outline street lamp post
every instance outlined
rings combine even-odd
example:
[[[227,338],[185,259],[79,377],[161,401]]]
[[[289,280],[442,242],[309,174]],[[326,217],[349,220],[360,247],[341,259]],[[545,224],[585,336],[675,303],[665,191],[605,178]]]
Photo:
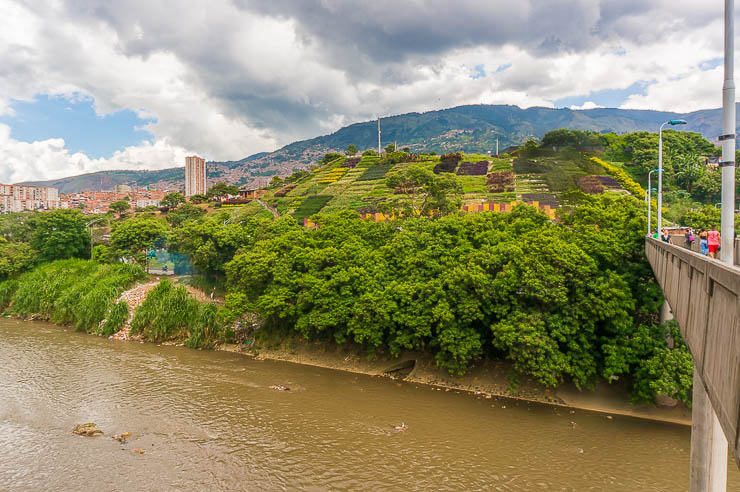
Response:
[[[657,188],[652,187],[654,188],[649,188],[646,192],[646,198],[648,205],[648,212],[647,216],[648,228],[648,236],[652,235],[651,234],[651,192],[653,191],[657,191]]]
[[[653,172],[658,172],[658,169],[652,169],[648,174],[648,189],[646,193],[647,199],[647,205],[648,209],[647,213],[648,227],[648,236],[652,235],[651,234],[651,191],[656,189],[651,187],[651,176]]]
[[[658,215],[657,220],[657,228],[660,232],[662,228],[662,182],[663,170],[662,163],[663,159],[662,144],[662,133],[663,127],[667,124],[672,125],[684,125],[688,123],[684,120],[668,120],[661,125],[659,131],[659,149],[658,184],[658,188],[657,211]]]

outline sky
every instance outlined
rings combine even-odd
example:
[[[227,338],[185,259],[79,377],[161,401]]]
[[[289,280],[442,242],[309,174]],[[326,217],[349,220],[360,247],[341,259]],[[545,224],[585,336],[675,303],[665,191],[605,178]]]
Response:
[[[361,2],[341,0],[0,0],[0,183],[56,178],[109,169],[159,169],[184,165],[185,155],[198,154],[210,160],[236,160],[258,152],[271,151],[291,142],[333,132],[343,126],[379,116],[440,109],[466,104],[507,104],[582,109],[612,107],[685,112],[721,106],[723,39],[723,2],[686,0],[377,0]]]

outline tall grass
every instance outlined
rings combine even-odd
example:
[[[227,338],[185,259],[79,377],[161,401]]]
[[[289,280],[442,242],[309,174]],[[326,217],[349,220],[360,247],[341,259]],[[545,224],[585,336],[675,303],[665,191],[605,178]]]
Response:
[[[101,324],[95,334],[106,336],[112,335],[122,329],[129,317],[129,304],[125,301],[119,301],[111,306],[108,312],[106,320]]]
[[[131,334],[140,334],[151,341],[158,341],[175,339],[183,340],[188,347],[195,348],[209,348],[214,346],[217,341],[225,339],[228,331],[224,329],[225,324],[221,320],[218,306],[212,303],[200,304],[191,296],[183,285],[172,284],[168,279],[164,279],[153,289],[149,293],[144,302],[137,307],[131,325]]]
[[[13,279],[0,282],[0,311],[4,311],[10,303],[13,295],[17,289],[18,285],[18,280]]]
[[[135,311],[131,326],[131,334],[140,334],[150,340],[159,341],[177,338],[182,338],[189,326],[195,323],[198,315],[199,305],[197,301],[191,297],[183,285],[174,285],[167,279],[163,279],[156,287],[149,292],[144,302],[139,305]]]
[[[100,264],[83,260],[72,259],[59,261],[43,265],[21,276],[17,282],[17,287],[10,297],[10,313],[22,316],[37,316],[59,324],[69,325],[80,331],[99,332],[101,322],[108,317],[119,295],[137,281],[146,278],[145,272],[138,266],[126,264]],[[0,286],[1,296],[5,288]],[[0,304],[4,300],[0,297]]]

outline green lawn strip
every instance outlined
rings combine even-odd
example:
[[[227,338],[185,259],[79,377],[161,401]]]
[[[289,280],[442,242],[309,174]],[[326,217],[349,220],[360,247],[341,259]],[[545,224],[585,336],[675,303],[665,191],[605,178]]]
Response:
[[[472,176],[464,175],[462,176],[457,176],[458,182],[462,185],[464,193],[483,193],[486,191],[485,176]]]
[[[369,181],[381,179],[394,165],[383,164],[379,164],[368,168],[363,175],[361,175],[356,181]]]
[[[489,161],[492,159],[491,155],[485,154],[465,154],[461,162],[472,162],[485,161]]]
[[[311,216],[319,212],[333,197],[329,195],[316,195],[307,197],[298,207],[293,213],[293,215],[299,223],[303,224],[303,219]]]

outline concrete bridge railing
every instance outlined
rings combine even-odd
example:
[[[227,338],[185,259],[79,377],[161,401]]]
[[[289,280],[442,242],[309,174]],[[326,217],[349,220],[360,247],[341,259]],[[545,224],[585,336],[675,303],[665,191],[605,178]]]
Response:
[[[646,238],[645,251],[650,264],[672,310],[679,328],[694,359],[695,365],[737,462],[740,467],[740,444],[738,433],[740,417],[740,285],[740,270],[677,245],[667,244],[653,238]]]

